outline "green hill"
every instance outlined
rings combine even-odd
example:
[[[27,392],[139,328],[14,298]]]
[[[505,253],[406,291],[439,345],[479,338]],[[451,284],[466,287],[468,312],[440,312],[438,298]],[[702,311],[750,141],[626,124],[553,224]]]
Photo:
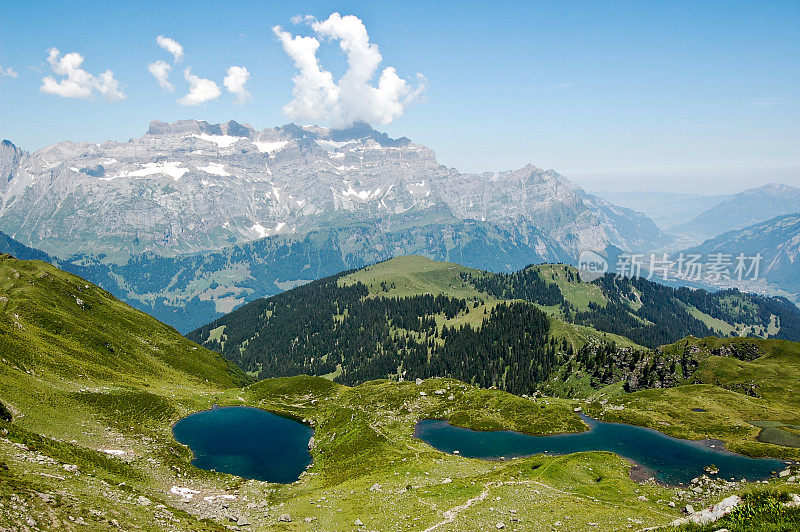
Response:
[[[800,385],[800,343],[782,340],[747,338],[701,338],[688,337],[678,342],[658,349],[650,358],[654,368],[667,368],[676,361],[679,368],[689,366],[690,371],[677,375],[669,385],[606,397],[609,401],[596,412],[606,418],[656,428],[678,437],[694,439],[712,438],[723,440],[729,449],[757,456],[782,456],[800,459]]]
[[[642,279],[617,279],[609,275],[591,283],[581,281],[579,271],[564,265],[536,265],[511,274],[491,273],[410,255],[316,281],[263,300],[254,301],[187,335],[190,339],[219,352],[259,378],[305,374],[326,376],[349,386],[378,378],[403,379],[452,377],[484,387],[494,386],[515,393],[531,393],[588,344],[608,343],[637,352],[679,340],[688,334],[708,337],[721,329],[791,338],[800,336],[800,309],[783,300],[750,295],[733,291],[716,293],[672,288]],[[608,385],[625,376],[610,372],[592,384]]]
[[[0,496],[7,498],[9,490],[28,500],[28,515],[41,517],[44,529],[69,526],[59,520],[87,516],[90,508],[103,508],[105,519],[92,518],[95,525],[110,526],[111,521],[151,524],[145,528],[155,529],[171,520],[187,529],[207,527],[184,512],[168,512],[154,521],[152,509],[128,508],[131,495],[166,500],[157,480],[174,475],[165,461],[146,469],[133,464],[153,440],[160,440],[150,451],[166,456],[177,449],[168,441],[170,421],[183,414],[205,406],[213,395],[247,382],[247,376],[220,356],[185,339],[173,329],[115,299],[111,295],[79,278],[40,261],[21,261],[4,254],[0,258],[0,398],[6,421],[0,446]],[[0,515],[7,524],[13,505],[4,505]],[[55,493],[49,506],[36,493]],[[24,467],[33,459],[43,468]],[[181,449],[174,457],[187,456]]]
[[[420,384],[377,381],[352,389],[313,376],[266,380],[243,388],[244,375],[215,354],[181,337],[176,331],[127,306],[82,279],[44,263],[1,256],[0,261],[0,456],[0,526],[13,529],[162,530],[220,530],[238,524],[259,530],[294,529],[349,530],[358,518],[374,529],[420,530],[444,521],[488,527],[498,521],[494,513],[457,511],[454,518],[442,514],[485,492],[505,515],[531,522],[541,517],[536,506],[528,505],[535,484],[542,503],[556,509],[547,520],[564,520],[579,507],[591,506],[595,514],[619,526],[635,514],[657,525],[672,519],[653,504],[635,499],[643,489],[655,499],[670,492],[654,485],[643,488],[628,478],[628,463],[608,453],[588,453],[567,457],[538,457],[498,464],[443,454],[412,437],[414,422],[423,417],[446,417],[463,426],[488,429],[510,428],[538,434],[580,430],[584,427],[567,400],[532,401],[494,390],[482,390],[454,380],[431,380]],[[171,424],[189,413],[216,405],[254,405],[314,424],[317,439],[312,469],[295,484],[281,485],[251,481],[192,467],[190,451],[172,439]],[[610,505],[609,489],[630,502],[623,510]],[[605,480],[572,491],[594,472]],[[279,515],[290,513],[292,523],[280,523]],[[179,495],[188,488],[192,497]]]

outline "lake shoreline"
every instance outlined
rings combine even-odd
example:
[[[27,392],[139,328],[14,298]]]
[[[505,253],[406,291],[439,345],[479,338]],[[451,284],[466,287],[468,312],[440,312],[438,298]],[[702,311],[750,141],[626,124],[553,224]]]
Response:
[[[483,431],[451,425],[447,419],[424,419],[416,422],[412,436],[443,452],[469,458],[491,461],[501,461],[540,455],[547,456],[560,456],[584,452],[609,452],[630,463],[628,474],[631,479],[640,483],[651,481],[666,487],[677,487],[688,484],[692,479],[706,474],[705,469],[712,465],[721,470],[718,478],[755,481],[771,478],[782,465],[780,460],[772,458],[753,458],[725,449],[724,442],[715,439],[693,440],[679,439],[651,428],[619,423],[607,423],[582,414],[581,418],[589,427],[588,431],[555,435],[536,436],[508,430]]]

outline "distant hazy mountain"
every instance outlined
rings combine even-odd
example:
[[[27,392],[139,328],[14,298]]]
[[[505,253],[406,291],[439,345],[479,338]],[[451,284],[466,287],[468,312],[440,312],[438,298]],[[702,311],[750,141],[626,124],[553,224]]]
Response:
[[[686,223],[710,208],[728,199],[730,195],[705,196],[692,194],[683,194],[663,192],[625,191],[603,191],[596,194],[611,203],[645,214],[650,218],[663,230],[669,231],[671,227]]]
[[[530,165],[515,171],[483,174],[463,174],[437,163],[433,150],[404,138],[393,139],[362,123],[340,130],[294,124],[260,131],[232,121],[220,125],[191,120],[169,124],[153,121],[145,136],[125,142],[83,143],[63,142],[30,154],[5,141],[0,147],[0,229],[25,244],[58,256],[93,253],[119,261],[142,251],[171,257],[180,253],[209,251],[277,235],[298,237],[316,231],[374,223],[382,232],[429,225],[430,218],[457,223],[468,220],[491,224],[521,237],[519,244],[536,249],[544,256],[549,248],[574,255],[583,248],[604,249],[610,245],[624,250],[648,247],[662,236],[658,228],[646,217],[586,193],[553,170],[542,170]]]
[[[734,257],[740,253],[750,256],[761,254],[763,258],[760,265],[761,283],[725,283],[724,286],[738,286],[742,289],[772,293],[769,288],[786,290],[796,302],[800,293],[800,214],[796,213],[777,217],[739,230],[727,232],[687,251],[705,256],[716,253],[730,254]]]
[[[743,191],[712,207],[686,223],[670,228],[670,232],[679,235],[684,235],[698,242],[732,230],[740,229],[782,215],[800,212],[800,189],[786,185],[778,184],[769,184],[764,186]]]

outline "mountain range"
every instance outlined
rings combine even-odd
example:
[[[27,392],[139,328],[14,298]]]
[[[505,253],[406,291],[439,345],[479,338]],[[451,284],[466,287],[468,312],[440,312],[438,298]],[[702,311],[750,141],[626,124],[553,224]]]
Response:
[[[713,206],[686,222],[669,228],[669,232],[683,238],[684,242],[689,241],[692,246],[705,240],[733,230],[742,229],[748,226],[782,215],[800,213],[800,188],[773,183],[740,192]]]
[[[189,339],[225,355],[230,360],[260,378],[304,374],[324,376],[351,386],[371,379],[450,377],[485,387],[494,386],[517,394],[534,392],[560,363],[558,354],[572,353],[587,342],[603,340],[641,349],[672,343],[690,334],[697,336],[750,336],[800,340],[800,309],[784,299],[746,294],[733,290],[710,293],[703,290],[676,289],[643,279],[617,278],[611,274],[591,282],[582,282],[579,271],[567,265],[534,265],[514,273],[493,273],[418,257],[400,257],[355,271],[348,271],[298,287],[272,297],[254,301],[186,335]]]
[[[402,255],[417,254],[497,271],[511,271],[535,262],[573,262],[582,249],[605,250],[612,255],[622,250],[644,250],[664,238],[660,230],[646,216],[609,203],[580,189],[558,173],[529,165],[514,171],[467,175],[437,163],[434,152],[405,138],[393,139],[361,123],[341,130],[291,124],[261,131],[233,122],[218,124],[189,120],[169,124],[153,121],[146,135],[126,142],[82,143],[65,142],[28,154],[7,141],[0,144],[0,231],[32,250],[23,258],[38,258],[43,251],[55,265],[98,283],[121,299],[184,331],[191,330],[245,303],[327,275]]]
[[[703,508],[732,493],[752,493],[760,484],[705,477],[689,486],[663,486],[636,475],[641,469],[611,452],[547,453],[496,460],[477,460],[438,450],[414,435],[418,420],[445,419],[456,427],[478,430],[511,430],[542,437],[587,430],[578,412],[585,411],[594,418],[653,428],[679,438],[722,440],[727,450],[796,461],[800,342],[746,338],[688,338],[648,351],[619,336],[553,319],[554,308],[482,296],[462,303],[477,294],[470,283],[484,281],[482,289],[549,298],[557,294],[534,280],[550,279],[567,300],[584,308],[597,296],[564,265],[546,265],[504,278],[412,256],[337,276],[332,285],[368,295],[361,309],[392,309],[396,339],[442,327],[444,341],[429,371],[445,374],[441,361],[475,360],[472,353],[486,355],[473,381],[526,391],[525,376],[551,376],[531,395],[518,396],[448,378],[374,380],[352,388],[310,375],[267,379],[255,383],[234,365],[83,279],[47,264],[0,256],[0,524],[12,530],[290,530],[386,530],[465,529],[500,529],[499,523],[569,523],[549,528],[615,530],[636,526],[668,526],[688,503]],[[248,479],[197,466],[197,451],[176,441],[172,427],[190,414],[232,406],[260,408],[313,427],[313,438],[299,442],[313,461],[295,482],[284,484]],[[747,527],[758,521],[772,524],[784,490],[796,490],[797,469],[790,466],[758,496],[771,498],[747,505]],[[302,305],[300,314],[282,305],[306,288],[307,303],[324,302],[337,290],[308,291],[311,285],[279,295],[274,319],[286,326],[314,305]],[[217,340],[234,341],[250,333],[244,321],[215,332]],[[357,334],[340,338],[369,346],[368,365],[377,371],[375,339]],[[424,349],[408,359],[409,377],[424,370]],[[381,329],[382,322],[360,311],[359,320]],[[218,435],[237,442],[240,424]],[[793,530],[800,521],[795,511],[785,519]],[[325,345],[332,358],[341,345]],[[516,371],[499,371],[512,364]]]
[[[609,190],[607,191],[597,191],[598,195],[614,204],[629,208],[644,214],[654,221],[659,228],[668,233],[676,226],[682,225],[730,198],[730,195],[715,195],[711,196],[683,193],[674,193],[663,191],[633,191]]]
[[[170,124],[152,121],[146,135],[126,142],[82,143],[64,142],[28,154],[7,141],[0,145],[0,174],[5,177],[1,186],[0,229],[23,243],[60,257],[76,254],[102,255],[106,260],[123,260],[133,254],[146,252],[167,255],[214,250],[277,235],[302,235],[325,229],[371,224],[384,233],[412,226],[424,226],[433,220],[456,224],[470,219],[509,230],[546,260],[554,248],[573,255],[581,249],[605,250],[610,245],[624,250],[645,248],[661,235],[657,227],[643,215],[613,205],[580,189],[558,173],[529,165],[514,171],[479,174],[464,174],[437,163],[434,151],[405,138],[393,139],[362,123],[340,130],[292,124],[260,131],[233,121],[218,125],[191,119]]]
[[[670,228],[678,238],[663,233],[648,216],[588,194],[554,171],[527,166],[514,171],[478,174],[461,173],[438,163],[432,150],[404,138],[394,139],[362,123],[340,130],[292,124],[260,131],[233,121],[217,124],[188,119],[170,124],[153,121],[146,135],[126,142],[82,143],[63,142],[29,154],[5,140],[0,145],[0,232],[0,250],[24,258],[45,260],[98,284],[124,301],[187,333],[243,304],[342,271],[405,255],[417,255],[497,272],[512,272],[533,263],[555,262],[574,263],[581,250],[604,251],[611,264],[622,251],[643,252],[668,246],[678,249],[699,243],[702,235],[799,204],[793,187],[770,185],[735,195],[697,215],[690,223]],[[711,199],[674,197],[669,210],[697,214]],[[758,291],[792,296],[791,276],[774,276],[783,292]],[[630,206],[652,205],[646,196],[623,199]],[[667,213],[642,208],[662,219]]]

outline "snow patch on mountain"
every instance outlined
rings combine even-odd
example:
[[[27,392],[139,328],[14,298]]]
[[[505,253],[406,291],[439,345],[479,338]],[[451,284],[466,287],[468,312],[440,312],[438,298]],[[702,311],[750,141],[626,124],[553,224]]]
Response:
[[[257,223],[257,224],[252,225],[251,230],[255,231],[258,234],[259,238],[263,238],[267,236],[268,232],[266,228],[262,225]]]
[[[259,152],[265,153],[272,154],[283,149],[287,145],[289,141],[284,140],[280,141],[253,141],[253,143],[257,148]]]
[[[354,196],[364,201],[375,198],[379,196],[381,192],[380,188],[373,190],[355,190],[352,186],[348,184],[348,190],[342,190],[342,196],[346,197],[350,196]]]
[[[222,148],[226,148],[231,146],[237,142],[244,139],[242,137],[227,135],[212,135],[204,133],[200,134],[193,134],[192,137],[198,138],[205,141],[211,142]]]
[[[118,178],[133,177],[146,177],[154,175],[167,175],[177,181],[191,169],[182,167],[183,163],[179,161],[169,161],[171,162],[149,163],[143,163],[138,170],[130,171],[123,171],[113,176],[105,177],[100,179],[108,181]]]
[[[211,162],[207,165],[202,167],[197,168],[209,174],[220,176],[222,177],[231,176],[231,174],[225,170],[225,165],[220,163],[215,162]]]

